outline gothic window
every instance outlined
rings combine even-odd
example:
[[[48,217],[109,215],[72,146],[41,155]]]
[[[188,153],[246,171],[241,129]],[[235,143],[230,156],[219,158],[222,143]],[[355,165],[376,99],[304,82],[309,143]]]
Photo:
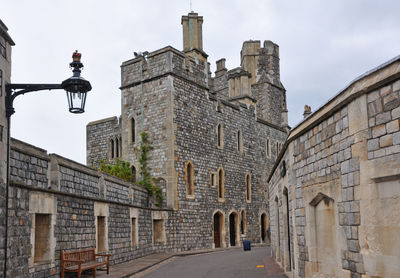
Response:
[[[188,161],[185,168],[185,181],[186,183],[187,195],[192,196],[194,195],[194,170],[193,165],[191,161]]]
[[[119,139],[117,138],[115,139],[116,147],[116,157],[119,157]]]
[[[271,153],[270,139],[268,137],[266,140],[266,156],[269,157],[270,157]]]
[[[110,141],[110,149],[111,157],[113,160],[114,156],[114,141],[112,138]]]
[[[218,148],[223,148],[223,128],[221,124],[218,124],[217,129],[217,144]]]
[[[225,182],[224,171],[221,167],[218,171],[218,198],[219,200],[224,199],[225,188],[224,185]]]
[[[135,131],[135,120],[133,117],[131,120],[131,142],[134,143],[135,143],[136,132]]]
[[[248,172],[248,174],[246,174],[246,201],[249,202],[251,201],[251,176]]]
[[[240,154],[242,151],[242,135],[241,131],[238,131],[237,134],[237,150]]]

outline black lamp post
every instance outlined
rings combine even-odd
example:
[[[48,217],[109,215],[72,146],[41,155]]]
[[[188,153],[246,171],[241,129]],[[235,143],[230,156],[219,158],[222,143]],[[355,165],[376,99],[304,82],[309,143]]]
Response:
[[[8,236],[8,204],[9,194],[10,172],[9,166],[10,158],[10,131],[11,117],[15,112],[13,105],[14,99],[18,96],[26,93],[43,90],[64,89],[66,92],[68,100],[69,110],[72,113],[83,113],[85,105],[87,93],[92,89],[90,82],[81,77],[80,75],[83,65],[80,60],[82,55],[76,51],[72,54],[73,61],[69,64],[73,72],[73,76],[65,80],[60,84],[6,84],[5,88],[6,90],[5,102],[7,123],[7,144],[6,187],[5,233],[4,253],[5,257],[4,268],[4,273],[3,277],[6,278],[7,270],[7,258]]]

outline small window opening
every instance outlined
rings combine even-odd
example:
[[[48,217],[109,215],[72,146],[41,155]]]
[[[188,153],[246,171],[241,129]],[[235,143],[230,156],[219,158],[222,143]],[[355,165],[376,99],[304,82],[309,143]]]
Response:
[[[50,259],[50,245],[51,247],[50,241],[51,219],[51,214],[35,214],[35,237],[34,258],[34,262],[46,261]]]
[[[105,251],[106,251],[106,221],[105,216],[97,216],[97,240],[98,252]]]
[[[159,219],[157,220],[153,220],[153,242],[155,243],[160,242],[164,242],[164,221],[163,219]]]
[[[131,218],[131,246],[136,246],[136,240],[137,242],[136,235],[136,218]]]

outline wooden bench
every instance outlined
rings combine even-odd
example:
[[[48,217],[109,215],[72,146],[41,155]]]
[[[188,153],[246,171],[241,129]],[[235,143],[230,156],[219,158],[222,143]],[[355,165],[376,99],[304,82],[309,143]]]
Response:
[[[79,278],[81,277],[82,272],[88,270],[92,269],[94,278],[96,277],[96,269],[102,266],[106,266],[107,274],[109,274],[109,262],[110,254],[96,254],[94,248],[89,249],[69,251],[65,252],[66,251],[61,251],[61,278],[64,278],[64,272],[77,272]],[[101,257],[102,259],[98,261],[96,257]]]

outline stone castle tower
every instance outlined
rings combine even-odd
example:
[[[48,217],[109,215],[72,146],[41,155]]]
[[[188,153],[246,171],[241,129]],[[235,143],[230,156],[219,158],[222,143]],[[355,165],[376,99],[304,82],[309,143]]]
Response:
[[[140,180],[139,165],[136,149],[140,146],[140,133],[146,130],[154,148],[150,155],[149,162],[153,175],[158,181],[164,195],[164,207],[174,209],[169,218],[174,223],[166,230],[175,231],[170,235],[183,249],[240,245],[240,235],[250,238],[255,242],[262,242],[265,238],[268,217],[267,176],[286,137],[288,129],[285,90],[280,81],[279,68],[279,47],[268,40],[261,46],[259,41],[245,41],[241,53],[241,66],[231,70],[225,69],[225,59],[218,60],[215,76],[211,75],[207,55],[203,50],[202,17],[193,12],[182,17],[183,37],[183,52],[168,46],[124,62],[121,66],[121,116],[89,123],[87,127],[87,164],[97,166],[101,159],[112,163],[117,159],[128,161],[133,165],[132,169]]]

